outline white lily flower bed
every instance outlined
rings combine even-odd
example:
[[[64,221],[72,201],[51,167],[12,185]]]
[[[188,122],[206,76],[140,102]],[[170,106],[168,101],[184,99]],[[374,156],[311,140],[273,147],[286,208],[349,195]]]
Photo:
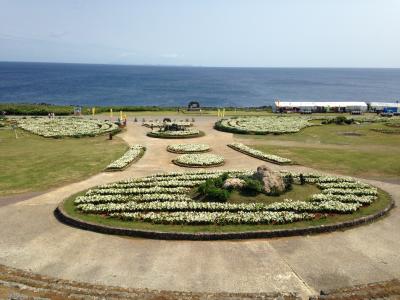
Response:
[[[124,169],[134,162],[141,158],[141,157],[144,153],[145,149],[145,147],[141,145],[135,145],[130,147],[130,148],[122,157],[108,165],[105,170],[108,171],[120,171]]]
[[[95,120],[77,117],[58,117],[54,118],[40,117],[31,117],[29,118],[22,118],[17,120],[18,127],[40,136],[57,138],[64,137],[70,137],[93,136],[118,131],[118,126],[110,121]]]
[[[289,159],[285,158],[275,155],[266,153],[252,148],[245,145],[241,143],[232,143],[227,145],[229,146],[229,147],[235,150],[259,159],[277,164],[290,164],[292,161]]]
[[[242,175],[248,176],[254,172],[247,170],[230,170],[206,171],[202,171],[182,173],[178,172],[159,174],[100,186],[87,191],[85,195],[79,196],[73,201],[77,209],[83,213],[105,215],[112,218],[118,218],[128,221],[134,221],[149,222],[159,224],[181,224],[188,225],[211,224],[219,225],[236,224],[280,224],[313,219],[318,214],[350,214],[365,206],[370,204],[377,199],[377,189],[367,184],[353,180],[348,177],[325,176],[316,174],[302,174],[306,181],[319,187],[320,192],[303,201],[293,201],[289,199],[271,204],[257,203],[246,203],[238,204],[230,203],[202,202],[192,199],[190,195],[191,189],[211,178],[215,178],[226,172],[233,178]],[[295,182],[299,182],[300,174],[296,173],[281,172],[285,175],[292,175]]]
[[[219,166],[223,164],[224,163],[224,159],[222,156],[213,154],[183,154],[174,159],[173,162],[174,163],[180,166],[189,167],[208,167]]]
[[[171,131],[167,131],[169,130],[164,131],[154,130],[148,133],[148,136],[152,137],[167,138],[176,138],[191,137],[195,137],[200,136],[200,132],[198,129],[192,128],[185,128],[185,130]]]
[[[194,124],[193,123],[184,121],[164,122],[158,121],[146,121],[148,122],[143,122],[142,126],[150,128],[153,127],[153,128],[158,127],[162,127],[165,125],[169,125],[176,124],[180,126],[190,127]]]
[[[206,152],[210,150],[210,146],[207,144],[172,144],[167,146],[167,151],[174,153],[193,153]]]
[[[268,116],[264,117],[236,117],[228,119],[223,119],[219,121],[215,124],[215,128],[220,130],[237,133],[252,134],[270,134],[268,133],[277,134],[294,133],[299,132],[301,129],[315,125],[310,122],[310,117],[300,116]]]

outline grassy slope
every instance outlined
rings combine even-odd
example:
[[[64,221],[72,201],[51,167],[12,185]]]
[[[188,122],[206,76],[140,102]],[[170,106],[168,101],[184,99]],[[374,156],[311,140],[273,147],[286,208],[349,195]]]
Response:
[[[55,139],[41,137],[22,131],[18,131],[18,139],[15,139],[14,132],[9,129],[0,129],[0,165],[2,166],[0,174],[0,196],[26,192],[46,190],[51,187],[58,186],[70,182],[78,181],[84,178],[99,172],[109,163],[123,154],[127,149],[127,145],[120,139],[116,137],[110,142],[105,135],[92,138],[77,138]]]
[[[85,194],[81,192],[70,197],[64,202],[64,208],[67,214],[73,217],[86,221],[109,226],[134,229],[170,232],[237,232],[263,230],[285,229],[292,228],[300,228],[308,226],[317,226],[338,223],[373,214],[384,209],[390,202],[390,197],[385,191],[379,191],[379,199],[370,205],[362,208],[352,214],[333,214],[326,218],[317,219],[280,225],[226,225],[222,226],[214,225],[172,225],[154,224],[143,222],[124,221],[117,219],[107,218],[100,215],[92,214],[86,214],[82,213],[75,208],[73,201],[78,195]],[[299,192],[304,196],[309,195],[317,190],[317,187],[307,185],[303,187],[295,186],[293,191],[285,194],[282,198],[291,193]],[[272,202],[281,200],[268,200]],[[243,202],[242,198],[239,202]],[[264,203],[268,201],[263,200]]]
[[[361,124],[359,125],[330,125],[318,126],[307,128],[296,134],[284,135],[269,135],[263,136],[235,135],[235,137],[257,149],[289,158],[300,164],[323,170],[364,177],[395,180],[400,178],[400,137],[397,135],[393,135],[381,133],[369,130],[373,128],[385,128],[384,124]],[[349,133],[361,134],[359,136],[345,135]]]

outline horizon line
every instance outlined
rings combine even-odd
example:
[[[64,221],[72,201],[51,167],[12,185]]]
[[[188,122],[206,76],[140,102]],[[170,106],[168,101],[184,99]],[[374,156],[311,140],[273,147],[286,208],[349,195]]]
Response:
[[[277,67],[269,66],[222,66],[200,65],[184,65],[162,64],[134,64],[112,63],[96,63],[86,62],[88,63],[80,62],[66,62],[58,61],[60,62],[46,61],[30,61],[20,60],[22,61],[14,60],[0,60],[0,63],[18,63],[57,64],[85,65],[97,65],[110,66],[145,67],[166,67],[199,68],[228,68],[237,69],[241,68],[254,69],[400,69],[400,67],[348,67],[314,66],[281,66]]]

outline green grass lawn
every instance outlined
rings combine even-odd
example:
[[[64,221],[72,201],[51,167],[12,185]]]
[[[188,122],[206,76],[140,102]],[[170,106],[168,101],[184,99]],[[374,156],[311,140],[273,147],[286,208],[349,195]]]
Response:
[[[121,156],[129,147],[120,138],[116,137],[111,141],[105,135],[96,137],[74,138],[54,139],[41,137],[19,130],[17,131],[18,135],[18,139],[16,139],[13,131],[9,129],[0,128],[0,163],[1,167],[0,178],[0,196],[36,191],[43,191],[53,187],[80,180],[84,178],[97,173],[106,167],[107,164]]]
[[[167,110],[163,111],[132,111],[122,112],[129,117],[139,117],[137,118],[155,117],[174,116],[179,120],[188,118],[191,120],[192,117],[201,116],[213,116],[217,117],[217,110],[202,110],[202,112],[197,112],[195,111],[191,112],[185,111],[185,112],[174,110]],[[264,110],[266,111],[260,110],[261,111],[251,110],[247,111],[241,110],[225,110],[225,117],[238,116],[270,116],[274,114],[270,111]],[[110,116],[110,112],[103,112],[95,115]],[[114,112],[114,118],[117,118],[119,116],[119,112]]]
[[[366,123],[357,125],[324,125],[307,128],[295,134],[258,136],[248,135],[235,135],[235,138],[256,149],[288,158],[300,164],[318,169],[349,175],[355,175],[360,177],[393,180],[400,180],[400,138],[398,135],[388,134],[374,131],[370,129],[387,128],[383,123]]]
[[[353,214],[332,214],[328,216],[307,221],[303,221],[280,225],[193,225],[171,225],[155,224],[144,222],[125,221],[118,219],[110,218],[95,214],[85,214],[78,210],[76,208],[73,201],[76,197],[85,193],[85,191],[76,194],[66,199],[63,205],[65,212],[72,217],[85,221],[113,227],[128,228],[141,230],[145,230],[169,232],[188,232],[192,233],[201,232],[238,232],[264,230],[272,230],[294,228],[303,228],[309,226],[315,226],[333,224],[347,221],[373,214],[382,210],[389,205],[391,198],[386,192],[379,190],[378,200],[374,201],[371,205],[361,208]],[[301,192],[310,193],[304,190]]]
[[[297,133],[277,135],[268,135],[264,136],[260,135],[252,135],[236,134],[235,137],[242,139],[246,139],[256,141],[290,141],[314,144],[319,144],[355,146],[368,146],[372,145],[389,146],[397,147],[400,146],[400,140],[399,136],[381,133],[370,129],[389,128],[382,123],[360,123],[362,124],[342,125],[330,124],[328,125],[314,126],[306,128]]]

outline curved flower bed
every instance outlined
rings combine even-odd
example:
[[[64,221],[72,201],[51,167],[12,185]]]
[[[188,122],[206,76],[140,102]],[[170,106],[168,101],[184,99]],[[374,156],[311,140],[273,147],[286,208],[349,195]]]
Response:
[[[85,214],[96,214],[127,221],[146,222],[157,224],[203,225],[208,224],[220,225],[259,224],[282,224],[319,218],[323,216],[328,217],[332,214],[351,214],[372,203],[378,198],[377,189],[367,184],[345,177],[324,176],[316,174],[309,174],[283,173],[293,176],[295,183],[299,183],[302,176],[308,184],[314,184],[322,191],[303,201],[287,200],[270,204],[258,203],[243,203],[239,204],[231,203],[201,202],[193,199],[190,195],[191,189],[211,178],[216,178],[226,172],[232,177],[251,175],[252,171],[244,171],[233,170],[229,171],[206,171],[183,173],[178,172],[161,174],[103,185],[87,191],[84,195],[76,197],[73,201],[77,210]]]
[[[174,163],[180,166],[189,167],[207,167],[220,166],[224,164],[224,159],[222,156],[213,154],[183,154],[174,159],[173,162]]]
[[[215,128],[222,131],[245,134],[270,134],[268,133],[277,134],[294,133],[298,132],[302,129],[309,126],[313,126],[313,124],[309,122],[310,118],[302,116],[270,116],[266,117],[238,117],[227,119],[223,119],[215,123]]]
[[[253,157],[266,161],[277,164],[290,164],[292,161],[289,159],[285,158],[275,155],[262,152],[263,151],[256,150],[245,145],[241,143],[232,143],[227,145],[233,149]]]
[[[113,133],[119,131],[118,126],[112,122],[99,120],[95,120],[76,117],[59,117],[50,119],[46,117],[18,119],[17,123],[20,128],[40,136],[56,138],[67,137],[71,137],[94,136],[107,133]]]
[[[131,147],[130,148],[122,157],[108,165],[105,170],[108,171],[120,171],[124,169],[130,165],[132,163],[140,159],[144,153],[145,149],[145,147],[141,145],[135,145]]]
[[[186,128],[185,130],[175,131],[162,131],[154,130],[146,134],[150,137],[161,138],[188,138],[199,137],[203,135],[203,133],[197,129],[193,128]]]
[[[206,152],[210,150],[210,146],[207,144],[173,144],[167,146],[167,151],[174,153],[184,154],[185,153],[197,153]]]
[[[150,128],[162,127],[166,125],[176,124],[182,126],[189,127],[193,126],[193,123],[186,121],[178,121],[170,122],[152,121],[146,121],[148,122],[143,122],[142,126]]]

